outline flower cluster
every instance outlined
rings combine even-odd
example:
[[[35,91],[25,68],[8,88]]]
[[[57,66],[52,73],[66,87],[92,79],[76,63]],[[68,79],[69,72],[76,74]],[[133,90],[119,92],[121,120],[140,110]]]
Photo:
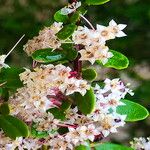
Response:
[[[26,96],[28,96],[29,101],[33,101],[35,106],[40,109],[41,107],[44,111],[47,109],[51,107],[56,106],[55,107],[60,105],[62,100],[63,100],[67,97],[64,96],[67,96],[74,93],[74,92],[78,92],[82,94],[83,96],[86,92],[86,90],[90,88],[90,87],[86,81],[82,79],[78,79],[72,75],[73,73],[70,68],[60,64],[55,66],[51,64],[49,65],[43,65],[39,68],[35,68],[33,72],[27,69],[26,70],[26,71],[20,74],[20,78],[23,82],[25,84],[26,92]],[[28,107],[28,105],[25,101],[23,106]]]
[[[66,15],[73,13],[75,11],[77,11],[75,10],[81,6],[81,2],[73,2],[73,3],[68,5],[68,6],[61,9],[61,14]]]
[[[64,66],[47,66],[43,66],[46,70],[40,68],[41,72],[34,71],[36,72],[27,71],[20,75],[27,87],[22,88],[18,90],[18,92],[14,98],[13,96],[10,102],[11,110],[11,114],[16,116],[23,120],[29,124],[35,124],[36,130],[39,132],[43,132],[47,131],[48,134],[47,137],[40,139],[30,137],[26,139],[19,138],[14,141],[10,141],[8,137],[6,142],[3,132],[1,133],[2,141],[3,141],[0,148],[4,148],[8,147],[13,148],[18,148],[19,150],[27,148],[30,149],[37,149],[43,145],[43,144],[49,146],[53,150],[60,149],[64,150],[68,149],[72,150],[76,146],[81,145],[87,145],[86,141],[88,140],[92,142],[100,140],[107,136],[111,133],[117,132],[117,127],[124,126],[125,122],[126,115],[121,115],[116,112],[116,108],[120,105],[124,105],[123,102],[118,101],[122,98],[128,93],[133,93],[118,79],[112,79],[114,80],[106,79],[104,82],[105,86],[103,87],[96,85],[94,89],[96,98],[96,108],[91,114],[87,115],[81,114],[77,107],[71,108],[65,111],[66,119],[63,121],[55,118],[51,113],[47,113],[42,110],[46,110],[44,103],[45,99],[41,102],[40,97],[43,93],[42,88],[47,86],[46,83],[41,82],[41,77],[48,81],[52,77],[45,75],[53,71],[52,67],[56,70],[61,68],[66,69]],[[61,134],[57,132],[60,127],[63,128],[68,129],[68,132]],[[35,80],[34,79],[35,75],[37,79],[36,81],[41,91],[38,91],[34,84]],[[30,97],[31,92],[35,94]],[[40,101],[41,105],[37,107],[37,103],[38,105]],[[68,72],[71,70],[69,68]],[[5,147],[3,142],[5,142]]]
[[[109,23],[109,26],[107,27],[101,25],[97,25],[97,29],[90,29],[85,26],[84,27],[80,26],[78,27],[77,31],[74,32],[73,36],[73,40],[75,44],[79,44],[84,45],[84,47],[83,49],[79,51],[81,55],[80,61],[81,60],[87,60],[91,62],[93,65],[96,60],[101,60],[102,63],[105,64],[107,63],[108,59],[112,57],[113,55],[110,51],[109,53],[109,49],[106,45],[106,41],[112,39],[113,39],[116,37],[122,37],[127,35],[122,31],[126,26],[127,25],[121,24],[117,25],[117,23],[113,20],[112,19]]]
[[[132,148],[134,148],[136,150],[150,150],[150,138],[144,139],[146,138],[141,137],[139,138],[134,138],[134,141],[130,142]]]
[[[51,64],[38,66],[32,70],[27,69],[19,75],[24,87],[17,89],[17,92],[11,96],[8,102],[10,109],[10,115],[17,117],[26,123],[31,130],[29,137],[24,138],[20,137],[13,141],[8,137],[5,136],[4,132],[0,130],[0,150],[12,150],[16,149],[21,150],[27,149],[28,150],[37,150],[44,146],[45,146],[52,150],[72,150],[79,145],[87,145],[88,143],[99,141],[106,137],[111,133],[116,133],[118,128],[125,125],[126,115],[122,115],[117,112],[117,108],[121,105],[125,105],[123,99],[127,93],[128,94],[133,95],[133,91],[128,88],[128,84],[126,85],[118,78],[113,80],[107,79],[102,83],[97,83],[93,88],[86,80],[82,79],[82,65],[80,61],[89,60],[93,65],[96,60],[100,60],[103,64],[107,63],[109,58],[113,57],[113,54],[111,53],[106,45],[106,41],[118,37],[122,37],[127,35],[122,30],[127,26],[123,24],[117,25],[116,21],[111,20],[108,27],[97,25],[96,30],[85,17],[80,14],[80,17],[86,20],[92,28],[91,30],[85,26],[78,26],[77,30],[71,35],[67,36],[65,40],[58,39],[57,34],[63,27],[63,23],[54,22],[50,27],[46,27],[38,33],[39,35],[28,41],[23,50],[30,56],[37,50],[49,48],[54,49],[52,50],[58,49],[62,50],[61,43],[71,43],[78,52],[78,55],[74,61],[74,68],[60,64],[56,65]],[[79,97],[74,93],[80,93],[80,96],[85,96],[82,98],[86,98],[86,93],[89,89],[94,91],[92,94],[92,101],[95,105],[91,113],[85,115],[80,107],[76,106],[76,99]],[[81,2],[74,2],[60,10],[60,14],[69,16],[81,6]],[[0,56],[0,69],[3,67],[9,67],[3,62],[13,49],[6,55]],[[150,143],[143,140],[136,140],[132,143],[132,147],[136,147],[135,143],[139,143],[139,142],[148,144]],[[69,105],[64,107],[63,109],[63,104]],[[4,81],[0,86],[5,83]],[[23,38],[22,37],[17,43]]]
[[[56,49],[60,47],[62,41],[61,41],[57,38],[56,33],[57,33],[61,30],[63,26],[62,27],[62,23],[58,22],[60,23],[55,22],[49,27],[45,27],[44,29],[40,31],[38,36],[34,37],[33,39],[28,41],[26,45],[24,45],[24,51],[29,55],[30,55],[35,51],[40,49],[51,48],[55,50]]]

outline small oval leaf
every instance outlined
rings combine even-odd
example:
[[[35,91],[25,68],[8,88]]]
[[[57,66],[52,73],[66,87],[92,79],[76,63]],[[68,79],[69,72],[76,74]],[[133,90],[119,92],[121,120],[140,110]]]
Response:
[[[54,116],[54,118],[62,120],[65,120],[65,115],[64,111],[61,110],[57,108],[50,108],[52,109],[48,109],[47,112],[49,112],[53,114]]]
[[[49,48],[47,49],[36,50],[32,55],[32,57],[35,61],[43,63],[50,63],[62,60],[64,60],[66,56],[65,53],[61,52],[63,51],[58,50],[52,51],[53,50]]]
[[[91,68],[82,70],[82,75],[83,79],[85,79],[91,81],[95,80],[97,76],[97,72],[93,69],[89,69]]]
[[[112,52],[113,56],[114,57],[109,58],[108,62],[103,66],[107,67],[117,69],[119,70],[127,68],[129,64],[129,62],[128,58],[119,52],[112,50],[109,51]],[[96,61],[98,64],[102,65],[102,64],[100,60]]]
[[[73,23],[77,23],[75,22],[79,21],[80,17],[80,14],[77,10],[70,18],[70,22]]]
[[[94,147],[95,149],[96,150],[134,150],[132,148],[120,145],[111,143],[103,143],[101,144],[100,144]]]
[[[117,110],[117,114],[118,113],[122,115],[127,115],[126,121],[130,121],[130,122],[143,120],[148,117],[149,113],[147,109],[139,104],[125,99],[124,99],[121,101],[127,105],[124,105],[118,106]]]
[[[78,27],[74,24],[68,24],[70,25],[66,25],[56,34],[57,36],[60,40],[64,40],[70,37],[76,29]]]
[[[64,43],[66,44],[62,44],[61,48],[62,48],[64,52],[65,50],[66,55],[66,59],[70,61],[75,60],[73,59],[77,59],[75,58],[79,55],[78,54],[77,50],[73,48],[73,44],[69,43]]]
[[[86,115],[89,114],[94,111],[95,105],[95,101],[96,101],[93,89],[91,88],[89,91],[88,89],[86,93],[83,97],[80,93],[75,93],[75,102],[77,105],[77,106],[82,113]]]
[[[27,137],[29,134],[29,130],[27,125],[22,121],[15,117],[9,115],[5,115],[5,116],[0,115],[0,128],[2,128],[6,135],[13,139],[16,139],[18,137]]]
[[[55,21],[60,22],[66,23],[69,19],[70,18],[66,15],[61,14],[61,10],[57,11],[54,15],[54,17]]]
[[[111,0],[86,0],[85,2],[89,5],[101,5],[110,1]]]

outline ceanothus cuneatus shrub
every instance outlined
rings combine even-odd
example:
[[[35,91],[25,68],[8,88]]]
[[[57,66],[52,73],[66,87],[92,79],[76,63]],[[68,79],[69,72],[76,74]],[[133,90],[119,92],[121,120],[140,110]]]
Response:
[[[100,150],[106,149],[111,150],[117,149],[122,150],[130,150],[139,148],[138,142],[145,142],[137,139],[131,144],[132,148],[127,147],[110,143],[106,143],[102,141],[112,133],[116,133],[118,128],[124,126],[126,122],[138,121],[146,118],[149,114],[147,110],[142,106],[125,98],[126,94],[134,95],[132,91],[129,87],[131,85],[123,83],[119,78],[111,79],[106,79],[103,81],[96,81],[97,72],[89,66],[96,64],[100,66],[118,69],[123,69],[127,68],[129,63],[128,58],[119,52],[112,50],[108,47],[107,41],[126,36],[123,30],[126,26],[125,24],[118,24],[112,19],[107,26],[97,24],[95,28],[86,18],[87,7],[91,5],[100,5],[105,3],[110,0],[83,0],[82,1],[70,0],[69,4],[54,14],[54,21],[52,25],[41,30],[37,36],[27,42],[24,46],[24,50],[33,60],[33,69],[10,67],[4,61],[11,52],[24,36],[20,39],[8,54],[0,56],[0,140],[0,150],[13,150],[17,149],[21,150],[25,149],[30,150],[44,149],[57,150],[87,150],[91,149]],[[83,21],[87,23],[87,26],[83,25]]]

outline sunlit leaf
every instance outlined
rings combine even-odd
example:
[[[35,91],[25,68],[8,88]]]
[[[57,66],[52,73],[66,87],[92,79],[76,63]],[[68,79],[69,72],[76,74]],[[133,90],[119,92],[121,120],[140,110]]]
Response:
[[[108,61],[104,66],[106,67],[118,69],[124,69],[128,67],[129,63],[129,62],[128,58],[119,52],[112,50],[109,51],[112,52],[114,56],[111,58],[110,57]],[[99,60],[95,62],[99,63],[98,64],[102,65],[101,61]]]
[[[131,122],[136,121],[143,120],[148,117],[149,113],[147,109],[141,105],[137,103],[127,100],[126,101],[125,99],[121,101],[127,105],[124,105],[118,106],[117,110],[117,114],[118,113],[122,115],[127,115],[126,121],[130,121]]]
[[[111,0],[85,0],[85,2],[89,5],[99,5],[109,2]]]
[[[55,21],[60,22],[66,23],[69,19],[70,18],[66,15],[61,14],[61,10],[57,11],[54,15],[54,17]]]
[[[48,48],[47,49],[43,49],[35,51],[32,55],[32,58],[38,62],[45,63],[52,63],[57,61],[64,60],[66,56],[64,52],[60,50],[57,50],[53,51],[52,49]]]

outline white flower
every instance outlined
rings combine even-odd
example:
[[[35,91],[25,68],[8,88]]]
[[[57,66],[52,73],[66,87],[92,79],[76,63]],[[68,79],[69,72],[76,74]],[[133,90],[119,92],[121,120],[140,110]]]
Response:
[[[77,2],[75,3],[74,1],[73,3],[68,5],[68,6],[61,9],[61,14],[63,15],[67,15],[73,12],[78,8],[81,6],[81,2]]]
[[[143,149],[146,150],[150,150],[150,138],[146,138],[148,139],[141,137],[139,138],[134,138],[134,140],[130,142],[132,148],[136,149],[134,150],[139,150]]]
[[[73,40],[75,44],[91,45],[90,44],[92,43],[91,36],[91,30],[86,27],[87,26],[81,27],[83,26],[78,26],[78,29],[74,32],[72,36],[72,40]]]
[[[113,33],[111,28],[103,26],[104,25],[99,25],[97,24],[96,28],[97,26],[97,32],[99,32],[99,36],[102,40],[106,41],[112,39],[116,38],[115,37],[114,33]]]
[[[117,25],[117,23],[113,20],[112,19],[109,23],[109,26],[107,27],[101,25],[97,25],[97,30],[100,34],[100,37],[106,41],[107,40],[114,39],[116,37],[123,37],[127,35],[122,31],[126,26],[125,24],[121,24]]]
[[[8,68],[9,66],[6,64],[5,63],[6,55],[0,55],[0,69],[4,67],[4,68]]]
[[[127,25],[123,24],[118,24],[117,26],[117,23],[113,20],[112,19],[109,23],[109,27],[113,30],[112,31],[116,37],[123,37],[127,35],[122,31]]]

